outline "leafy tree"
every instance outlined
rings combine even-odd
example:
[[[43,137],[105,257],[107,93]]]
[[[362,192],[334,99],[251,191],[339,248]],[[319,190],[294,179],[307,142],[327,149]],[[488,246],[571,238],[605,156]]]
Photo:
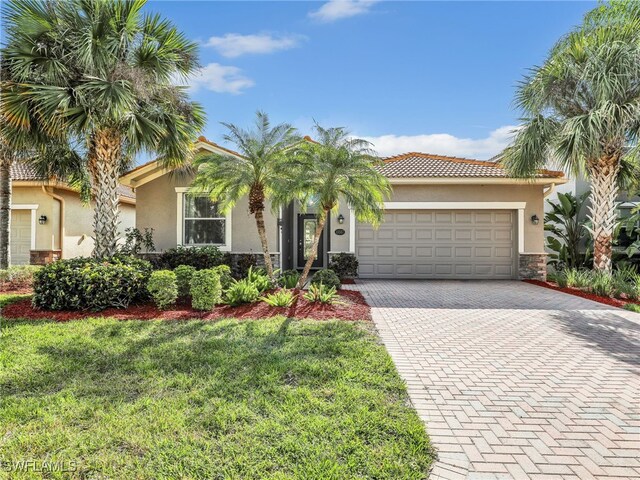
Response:
[[[200,106],[188,100],[185,87],[176,86],[176,78],[186,78],[198,69],[196,43],[189,40],[168,21],[157,15],[143,15],[144,0],[121,0],[117,1],[79,0],[40,2],[33,0],[10,0],[2,10],[7,41],[2,54],[11,79],[2,83],[0,111],[11,128],[33,136],[44,135],[78,152],[90,177],[93,199],[95,203],[93,226],[95,239],[94,256],[101,257],[113,255],[116,251],[118,216],[118,178],[139,151],[157,152],[159,161],[166,167],[179,166],[190,160],[193,141],[204,124],[204,115]]]
[[[317,225],[311,250],[298,283],[298,288],[303,288],[312,265],[316,258],[319,241],[329,215],[331,211],[337,211],[341,201],[346,202],[353,210],[357,220],[378,225],[382,220],[384,199],[389,195],[391,190],[388,180],[375,169],[379,160],[374,155],[371,144],[364,140],[350,137],[349,132],[343,128],[324,128],[316,124],[315,129],[317,142],[302,142],[293,154],[295,162],[292,168],[291,185],[286,191],[298,196],[304,209],[312,198],[317,208]]]
[[[587,228],[581,216],[588,193],[582,195],[578,197],[570,193],[558,193],[558,202],[548,200],[551,210],[545,214],[545,230],[551,233],[547,238],[547,246],[554,252],[550,256],[550,263],[555,264],[557,268],[565,268],[576,269],[584,264],[584,256],[581,252],[581,245],[587,234]]]
[[[273,270],[264,219],[265,201],[269,198],[272,202],[272,208],[276,209],[286,201],[287,196],[283,181],[289,173],[286,151],[299,141],[292,126],[286,123],[271,126],[268,114],[258,111],[253,130],[245,130],[233,124],[223,123],[229,132],[223,137],[227,141],[233,143],[241,156],[229,154],[206,154],[198,157],[195,162],[197,173],[190,191],[208,194],[212,200],[218,202],[221,212],[227,212],[236,204],[239,199],[248,194],[249,198],[249,213],[254,215],[264,257],[264,261],[268,276],[273,278]]]
[[[588,14],[582,24],[554,46],[543,65],[534,68],[521,84],[516,95],[516,103],[525,113],[523,125],[516,133],[513,143],[503,154],[503,162],[512,176],[531,177],[552,158],[575,176],[583,175],[591,181],[592,188],[589,214],[594,245],[594,268],[610,272],[612,265],[612,241],[617,221],[615,203],[625,162],[632,166],[638,165],[638,135],[640,131],[640,2],[615,1],[601,6]]]

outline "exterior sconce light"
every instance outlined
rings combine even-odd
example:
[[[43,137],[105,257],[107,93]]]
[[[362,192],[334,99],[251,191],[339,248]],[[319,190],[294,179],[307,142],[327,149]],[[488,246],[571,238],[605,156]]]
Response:
[[[345,219],[343,215],[341,214],[339,214],[337,218],[337,220],[339,224],[343,224]]]
[[[44,225],[47,221],[47,216],[45,215],[41,215],[38,221],[40,225]]]
[[[531,216],[531,221],[533,225],[538,225],[540,221],[539,217],[535,214]]]

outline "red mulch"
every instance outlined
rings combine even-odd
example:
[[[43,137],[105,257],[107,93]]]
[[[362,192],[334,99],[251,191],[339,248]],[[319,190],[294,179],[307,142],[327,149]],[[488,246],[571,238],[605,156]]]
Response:
[[[572,287],[560,287],[556,284],[552,282],[548,282],[537,280],[524,280],[525,282],[576,296],[588,299],[600,303],[615,307],[622,308],[627,304],[630,303],[640,304],[640,301],[635,301],[628,299],[620,299],[609,297],[603,297]]]
[[[159,310],[152,304],[133,305],[126,309],[109,309],[98,312],[84,311],[53,311],[39,310],[32,307],[30,299],[21,300],[3,307],[2,314],[4,318],[48,319],[62,322],[92,317],[109,317],[121,320],[136,320],[165,319],[178,320],[197,319],[212,320],[226,318],[251,319],[272,317],[280,315],[293,318],[308,318],[320,320],[337,319],[350,321],[363,320],[371,321],[370,308],[359,291],[339,291],[338,303],[331,305],[309,302],[299,296],[297,300],[292,307],[272,307],[263,302],[258,302],[251,304],[234,307],[223,305],[217,306],[211,311],[206,312],[194,310],[187,304],[179,304],[168,310]]]
[[[346,278],[341,280],[341,284],[346,285],[352,285],[356,284],[355,279],[350,278]]]

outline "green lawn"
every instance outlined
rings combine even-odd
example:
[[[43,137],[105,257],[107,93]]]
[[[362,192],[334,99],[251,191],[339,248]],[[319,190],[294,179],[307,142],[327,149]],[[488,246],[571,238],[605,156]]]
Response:
[[[259,479],[269,478],[338,479],[357,478],[424,479],[433,455],[423,425],[408,403],[405,388],[390,358],[367,323],[296,321],[276,318],[256,321],[118,321],[106,319],[58,323],[43,321],[3,321],[0,349],[0,460],[13,462],[25,460],[60,462],[67,469],[77,463],[75,471],[52,474],[52,478],[87,478],[150,479],[200,478]],[[43,473],[11,473],[11,478],[43,478]]]

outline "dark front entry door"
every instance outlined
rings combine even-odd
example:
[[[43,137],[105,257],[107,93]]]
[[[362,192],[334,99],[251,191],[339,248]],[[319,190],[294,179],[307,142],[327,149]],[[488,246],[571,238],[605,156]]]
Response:
[[[317,217],[313,214],[298,214],[298,267],[303,268],[310,254],[313,243],[315,232],[317,225]],[[321,268],[323,265],[324,252],[323,243],[324,232],[320,237],[317,254],[316,258],[312,265],[312,268]]]

